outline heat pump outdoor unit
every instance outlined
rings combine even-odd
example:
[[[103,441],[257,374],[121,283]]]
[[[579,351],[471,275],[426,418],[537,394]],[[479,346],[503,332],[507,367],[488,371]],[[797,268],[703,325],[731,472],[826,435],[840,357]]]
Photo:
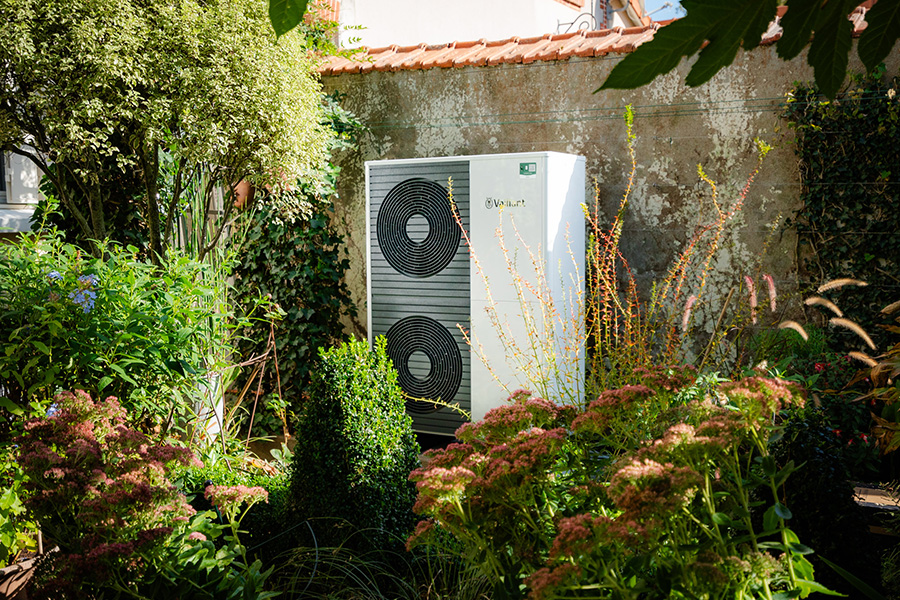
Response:
[[[510,338],[498,335],[492,321],[507,323],[512,336],[522,344],[528,343],[523,312],[541,312],[537,298],[518,295],[506,259],[514,260],[520,281],[536,286],[538,269],[544,271],[547,287],[557,307],[569,306],[584,286],[584,238],[585,158],[552,152],[373,161],[366,162],[368,282],[368,330],[370,344],[378,335],[387,337],[387,351],[399,375],[400,385],[409,398],[424,398],[457,405],[476,420],[505,401],[510,391],[530,386],[520,369],[506,360]],[[406,405],[418,432],[450,435],[465,421],[459,412],[440,404],[409,400]],[[583,372],[583,349],[565,340],[556,340],[568,363],[577,365],[571,377],[578,380]],[[470,349],[460,325],[489,360],[490,368]],[[559,329],[538,324],[541,336],[560,337]],[[470,239],[474,257],[453,214],[455,209]],[[504,253],[496,232],[502,221]],[[447,196],[451,180],[453,205]]]

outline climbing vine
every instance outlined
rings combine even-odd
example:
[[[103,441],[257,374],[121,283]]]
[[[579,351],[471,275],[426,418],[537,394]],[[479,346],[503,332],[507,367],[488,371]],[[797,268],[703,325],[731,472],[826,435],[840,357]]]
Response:
[[[239,302],[261,295],[270,297],[285,314],[274,325],[275,360],[262,372],[260,408],[274,399],[290,412],[298,408],[317,360],[319,347],[329,347],[345,339],[342,317],[355,317],[357,312],[344,278],[349,265],[343,238],[334,225],[332,200],[336,195],[336,179],[340,169],[332,164],[301,181],[288,193],[297,197],[277,203],[262,202],[252,217],[242,246],[240,264],[234,269]],[[333,130],[332,152],[353,148],[362,126],[355,116],[340,107],[340,96],[332,95],[323,97],[323,122]],[[240,354],[246,359],[266,354],[270,332],[269,324],[259,323],[246,333]],[[281,213],[281,205],[309,206],[311,210],[302,218],[291,218]],[[254,422],[266,429],[266,423],[276,424],[271,415],[262,414]],[[275,398],[280,383],[281,398]]]
[[[870,77],[855,77],[848,88],[833,101],[823,100],[815,87],[798,86],[789,97],[784,115],[797,135],[796,152],[800,161],[802,189],[801,206],[791,223],[796,229],[800,240],[801,274],[809,288],[838,277],[867,281],[868,287],[845,286],[829,292],[830,299],[871,334],[881,352],[887,347],[886,333],[878,325],[887,324],[879,310],[900,298],[900,154],[896,145],[900,135],[900,79],[887,77],[882,66]],[[855,346],[860,338],[848,332],[842,343]]]

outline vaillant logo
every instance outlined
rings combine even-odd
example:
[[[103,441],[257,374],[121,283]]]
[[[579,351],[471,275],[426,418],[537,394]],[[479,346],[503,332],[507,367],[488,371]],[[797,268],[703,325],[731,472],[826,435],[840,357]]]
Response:
[[[527,205],[525,199],[514,200],[512,199],[503,199],[490,197],[486,197],[484,204],[485,208],[489,209],[512,208],[523,208]]]

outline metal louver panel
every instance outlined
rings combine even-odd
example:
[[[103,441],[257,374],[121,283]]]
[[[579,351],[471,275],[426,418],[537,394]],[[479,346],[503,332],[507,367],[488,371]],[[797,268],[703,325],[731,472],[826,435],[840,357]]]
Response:
[[[452,178],[454,202],[465,228],[469,223],[469,161],[424,161],[416,163],[374,163],[369,165],[368,184],[370,232],[370,336],[387,336],[387,351],[398,371],[400,387],[412,398],[425,398],[458,405],[467,412],[471,408],[470,355],[468,346],[457,325],[470,326],[470,269],[468,252],[452,213],[448,195],[448,178]],[[411,401],[406,404],[417,431],[450,435],[465,421],[458,411],[428,403]]]

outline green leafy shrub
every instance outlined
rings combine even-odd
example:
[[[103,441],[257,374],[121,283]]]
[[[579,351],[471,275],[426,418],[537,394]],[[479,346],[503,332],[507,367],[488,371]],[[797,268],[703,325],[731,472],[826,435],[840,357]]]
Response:
[[[816,551],[810,558],[821,575],[821,581],[833,589],[853,595],[856,590],[848,587],[848,583],[817,559],[822,556],[848,570],[871,585],[877,586],[880,575],[878,554],[875,545],[861,542],[869,533],[863,509],[854,500],[854,487],[849,478],[848,462],[845,458],[846,441],[831,427],[827,410],[808,406],[786,418],[783,436],[772,445],[772,456],[781,464],[792,461],[814,476],[789,478],[784,484],[785,502],[788,506],[804,508],[795,512],[790,527]],[[846,540],[859,540],[849,545]]]
[[[233,486],[256,487],[264,489],[268,495],[268,502],[254,504],[246,513],[241,522],[243,533],[242,541],[251,554],[268,564],[277,557],[293,548],[301,534],[305,534],[306,530],[297,530],[287,526],[290,494],[288,473],[269,474],[260,470],[250,471],[229,466],[224,460],[206,463],[201,467],[191,466],[180,469],[171,477],[188,497],[194,509],[200,512],[213,508],[205,497],[206,482],[219,486]]]
[[[412,421],[405,411],[404,396],[396,381],[397,376],[386,353],[384,339],[379,339],[373,352],[364,341],[351,341],[320,354],[320,364],[313,376],[310,396],[299,417],[292,467],[291,491],[298,519],[328,518],[341,521],[321,521],[317,533],[320,545],[336,546],[346,541],[348,535],[361,530],[376,543],[391,544],[396,537],[404,538],[412,528],[414,516],[411,510],[416,490],[407,478],[418,463],[419,448],[412,431]],[[341,528],[344,521],[350,528]]]
[[[5,351],[0,354],[0,386],[11,403],[23,408],[32,400],[48,400],[60,389],[83,389],[92,394],[113,395],[119,398],[132,420],[150,427],[193,417],[192,397],[203,383],[211,356],[225,352],[227,344],[213,333],[228,328],[232,315],[219,294],[206,283],[205,270],[212,268],[172,252],[161,268],[139,260],[133,248],[102,244],[103,258],[92,258],[53,235],[26,234],[14,243],[0,245],[0,339]]]
[[[804,340],[796,331],[785,329],[762,330],[750,340],[749,346],[754,365],[765,360],[774,371],[801,385],[822,408],[820,418],[841,448],[841,464],[848,469],[852,478],[867,479],[878,473],[880,462],[876,436],[871,433],[872,418],[870,412],[877,404],[873,398],[857,401],[862,392],[859,384],[852,384],[862,365],[846,354],[831,349],[829,331],[808,323],[804,328],[808,338]]]
[[[273,333],[278,366],[262,371],[262,406],[268,406],[273,398],[287,402],[288,414],[298,410],[318,358],[319,349],[330,347],[346,339],[343,317],[354,318],[357,313],[344,278],[349,266],[344,239],[335,226],[332,199],[337,196],[336,181],[340,168],[331,162],[298,182],[292,191],[281,193],[277,202],[262,203],[249,216],[234,272],[238,303],[251,306],[259,296],[267,297],[282,309],[284,318],[275,323]],[[354,148],[364,127],[354,115],[340,106],[340,93],[323,96],[322,123],[332,131],[330,150],[335,152]],[[238,349],[245,358],[262,355],[268,348],[270,331],[268,324],[257,323],[248,330]],[[278,429],[279,418],[268,409],[254,421],[254,430],[269,433]],[[284,206],[306,206],[301,216],[284,211]]]
[[[207,489],[208,497],[226,514],[226,526],[209,522],[210,513],[197,514],[167,477],[176,464],[201,466],[188,448],[153,443],[147,436],[125,425],[125,412],[114,398],[94,402],[84,391],[56,395],[54,409],[48,415],[28,420],[18,440],[18,459],[28,479],[24,485],[27,507],[50,541],[61,548],[41,565],[37,578],[40,597],[71,599],[106,597],[236,599],[259,600],[272,596],[262,588],[271,570],[263,572],[261,561],[248,562],[246,550],[238,538],[243,504],[249,503],[243,514],[266,496],[265,490],[243,486],[218,486]],[[224,544],[212,541],[224,534]]]
[[[136,421],[162,422],[173,407],[173,402],[160,402],[159,398],[171,398],[176,391],[195,388],[205,372],[210,340],[206,329],[230,317],[203,282],[202,271],[208,267],[173,253],[162,268],[140,261],[131,248],[103,244],[103,259],[92,258],[50,233],[40,237],[28,233],[14,243],[0,245],[0,338],[5,352],[0,352],[0,387],[12,403],[23,408],[31,399],[47,400],[59,390],[81,388],[93,394],[116,395]],[[183,402],[178,407],[181,414],[190,408]]]
[[[240,262],[235,269],[236,285],[242,302],[251,302],[260,295],[267,296],[285,312],[284,318],[275,324],[274,334],[279,370],[267,369],[262,388],[270,394],[277,391],[276,378],[280,378],[281,396],[290,400],[294,413],[299,406],[301,394],[306,391],[320,348],[330,347],[346,338],[341,320],[342,315],[356,315],[349,291],[343,279],[349,264],[342,246],[344,241],[331,224],[329,210],[326,206],[319,206],[307,220],[288,221],[278,218],[279,208],[266,206],[259,209],[247,231]],[[269,325],[261,323],[246,331],[240,349],[243,356],[258,355],[265,351],[269,335]]]
[[[781,432],[780,418],[804,403],[795,387],[782,380],[753,377],[717,385],[706,394],[697,394],[686,381],[648,377],[646,384],[605,391],[585,409],[554,404],[521,391],[513,395],[510,404],[490,410],[483,421],[462,426],[456,433],[461,442],[430,453],[424,466],[413,473],[419,492],[416,511],[425,517],[408,543],[442,544],[440,536],[432,537],[435,526],[452,535],[466,560],[477,567],[494,582],[494,598],[683,598],[748,598],[803,597],[825,588],[813,581],[813,568],[806,556],[810,551],[787,525],[792,516],[781,487],[797,467],[794,462],[777,463],[768,445]],[[621,424],[631,419],[648,423],[627,431],[623,441]]]
[[[896,274],[900,269],[900,214],[897,210],[900,170],[900,154],[896,150],[896,141],[900,135],[900,104],[894,96],[900,80],[886,78],[883,66],[870,77],[853,79],[850,86],[833,101],[823,100],[814,86],[801,86],[793,90],[785,106],[784,116],[797,133],[796,152],[799,159],[802,183],[801,206],[792,222],[799,237],[804,282],[810,289],[823,281],[850,277],[868,282],[869,287],[860,293],[851,285],[831,291],[831,300],[849,314],[855,315],[860,325],[870,333],[879,349],[885,346],[884,335],[873,325],[882,324],[878,310],[896,300]],[[856,349],[861,343],[850,331],[836,330],[842,348]]]
[[[14,459],[15,451],[10,445],[0,450],[0,489],[4,490],[0,494],[0,568],[6,567],[15,561],[20,552],[35,549],[36,545],[34,535],[37,530],[36,524],[30,519],[23,502],[23,486],[25,479],[24,472]]]

